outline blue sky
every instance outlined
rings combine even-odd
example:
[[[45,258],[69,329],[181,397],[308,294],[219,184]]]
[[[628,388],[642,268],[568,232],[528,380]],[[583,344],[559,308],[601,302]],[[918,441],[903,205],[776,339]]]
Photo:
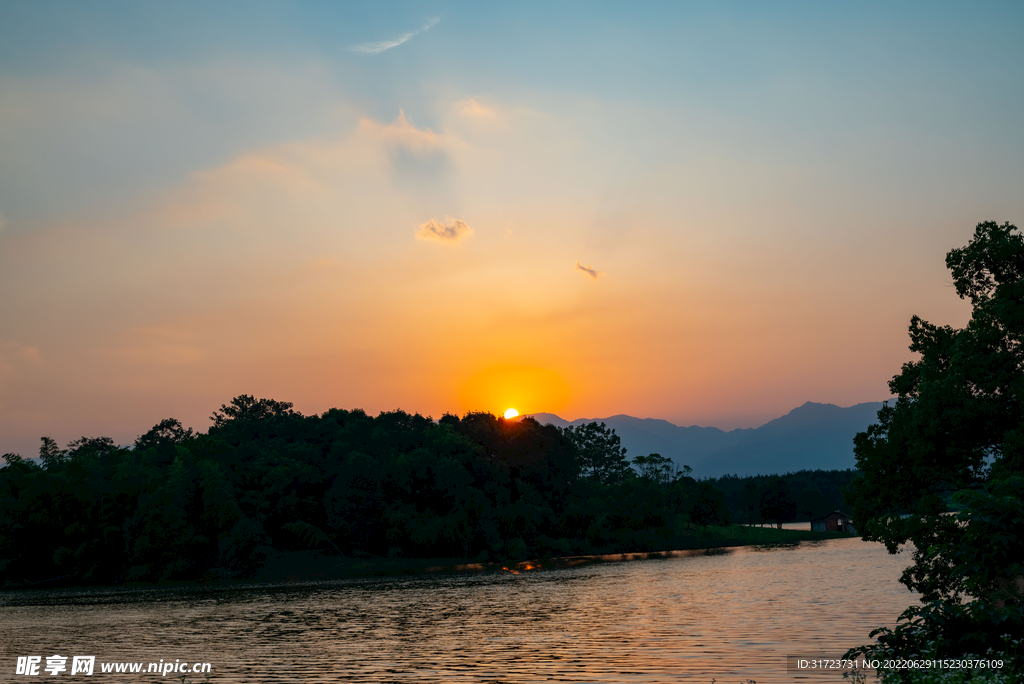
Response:
[[[0,202],[8,221],[45,215],[59,205],[74,209],[146,188],[158,187],[255,146],[333,132],[349,123],[332,112],[341,102],[382,121],[403,110],[422,127],[437,127],[437,101],[446,94],[487,93],[536,106],[572,99],[650,107],[653,115],[683,113],[679,125],[715,126],[709,139],[726,147],[809,160],[876,142],[900,144],[927,164],[963,145],[982,148],[1008,166],[1021,150],[1012,133],[1022,97],[1019,3],[930,4],[927,12],[915,4],[732,3],[720,4],[654,3],[626,10],[619,5],[583,3],[493,5],[421,3],[358,5],[350,3],[60,3],[5,2],[0,37],[0,74],[8,86],[8,109],[22,87],[48,99],[22,121],[6,119]],[[636,124],[608,117],[610,143],[652,154],[656,145]],[[351,51],[352,46],[398,38],[432,19],[440,21],[400,46],[375,55]],[[88,91],[125,107],[109,111],[74,99]],[[207,72],[236,70],[242,82],[227,84]]]

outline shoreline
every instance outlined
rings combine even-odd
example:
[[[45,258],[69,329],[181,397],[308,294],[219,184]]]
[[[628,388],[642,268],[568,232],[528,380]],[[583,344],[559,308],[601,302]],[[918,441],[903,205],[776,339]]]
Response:
[[[260,583],[283,584],[365,578],[474,573],[501,573],[516,574],[539,570],[553,570],[605,563],[663,559],[724,553],[729,549],[754,546],[788,546],[802,543],[857,537],[848,534],[732,525],[726,528],[708,528],[707,534],[674,538],[665,549],[652,551],[628,551],[534,558],[518,561],[478,561],[455,558],[395,558],[340,556],[320,551],[277,551],[252,577],[236,578],[220,576],[210,573],[194,580],[170,580],[154,582],[129,582],[117,584],[77,585],[54,584],[48,585],[6,586],[4,590],[31,590],[46,591],[54,589],[87,588],[228,587]]]
[[[858,537],[850,534],[731,525],[727,527],[708,528],[704,533],[676,536],[662,550],[612,552],[564,556],[543,557],[518,561],[478,561],[455,558],[397,558],[341,556],[319,551],[276,551],[252,577],[236,578],[215,575],[215,571],[193,580],[169,580],[154,582],[127,582],[115,584],[61,584],[59,578],[38,581],[32,584],[6,585],[0,591],[46,591],[95,588],[149,589],[167,587],[226,588],[246,586],[256,583],[285,584],[365,578],[403,577],[442,574],[487,573],[505,573],[515,575],[536,570],[555,570],[604,563],[662,559],[727,553],[729,549],[754,546],[789,546],[803,543]]]

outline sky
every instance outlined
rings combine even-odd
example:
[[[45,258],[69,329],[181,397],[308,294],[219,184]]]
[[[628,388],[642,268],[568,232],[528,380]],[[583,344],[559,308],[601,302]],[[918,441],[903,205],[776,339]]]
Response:
[[[44,2],[0,1],[0,451],[36,455],[40,437],[108,436],[126,444],[166,417],[206,431],[212,411],[241,393],[287,401],[307,415],[335,407],[441,415],[475,410],[555,413],[569,419],[627,414],[726,429],[757,426],[809,400],[846,406],[888,398],[887,381],[909,360],[907,326],[914,313],[938,324],[963,325],[970,308],[955,295],[943,255],[969,241],[975,225],[985,219],[1024,225],[1024,3],[800,2],[624,3]]]

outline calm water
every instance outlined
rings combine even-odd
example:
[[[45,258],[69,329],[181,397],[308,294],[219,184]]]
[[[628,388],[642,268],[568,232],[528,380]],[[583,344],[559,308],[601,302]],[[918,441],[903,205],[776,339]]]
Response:
[[[871,628],[891,624],[915,597],[896,583],[908,557],[888,555],[880,545],[844,539],[780,549],[742,548],[723,554],[595,565],[571,569],[504,574],[454,575],[259,586],[221,590],[175,589],[18,592],[0,594],[0,681],[14,680],[16,655],[96,655],[98,661],[211,661],[216,682],[654,682],[683,681],[731,683],[744,682],[843,681],[837,676],[786,674],[786,654],[841,655],[848,647],[864,643]],[[155,674],[100,674],[98,665],[94,682],[141,682],[161,679]]]

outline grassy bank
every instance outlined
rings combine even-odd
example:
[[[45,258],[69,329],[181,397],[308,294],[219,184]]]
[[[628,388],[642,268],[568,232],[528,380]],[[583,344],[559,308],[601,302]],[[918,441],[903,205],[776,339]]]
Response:
[[[312,551],[279,553],[268,560],[256,575],[256,580],[273,582],[327,580],[363,577],[376,577],[446,573],[477,572],[510,572],[516,574],[530,570],[565,568],[589,564],[696,555],[731,547],[796,544],[803,541],[818,541],[840,538],[850,538],[848,534],[731,525],[727,527],[692,528],[681,530],[671,541],[666,550],[645,552],[605,553],[581,556],[543,558],[516,562],[492,562],[482,563],[450,558],[361,558],[345,557]]]
[[[160,581],[156,584],[180,586],[249,584],[253,581],[274,583],[330,580],[371,577],[388,577],[448,573],[506,572],[516,574],[533,570],[566,568],[599,563],[701,555],[732,547],[793,545],[801,542],[848,538],[848,534],[734,525],[724,527],[710,526],[706,529],[683,524],[677,527],[676,532],[660,550],[635,552],[612,552],[608,549],[597,549],[597,554],[551,557],[518,561],[476,562],[472,560],[453,558],[386,558],[365,554],[361,557],[343,556],[321,550],[299,551],[273,551],[252,578],[234,579],[213,570],[197,580]],[[75,582],[69,578],[57,577],[41,581],[5,584],[2,589],[47,589],[70,586],[88,586],[89,583]],[[148,582],[127,582],[126,586],[154,586]]]

